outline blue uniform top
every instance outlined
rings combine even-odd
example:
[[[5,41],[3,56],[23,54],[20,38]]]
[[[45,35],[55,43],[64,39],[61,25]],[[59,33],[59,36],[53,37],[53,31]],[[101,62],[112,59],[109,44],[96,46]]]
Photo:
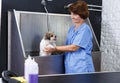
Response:
[[[92,41],[92,33],[90,27],[85,23],[83,23],[83,24],[79,26],[79,27],[75,32],[74,29],[75,26],[73,24],[73,27],[72,25],[68,32],[66,40],[65,45],[72,45],[70,44],[76,45],[81,47],[77,50],[72,52],[65,52],[65,73],[73,73],[88,72],[94,72],[94,68],[91,54],[92,46],[93,48]]]

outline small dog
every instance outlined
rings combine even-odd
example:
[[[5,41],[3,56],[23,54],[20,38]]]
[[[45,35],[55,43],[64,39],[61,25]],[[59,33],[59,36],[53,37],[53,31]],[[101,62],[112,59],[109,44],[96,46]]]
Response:
[[[43,38],[40,43],[40,51],[39,56],[50,56],[51,54],[52,53],[47,53],[43,51],[45,47],[49,47],[54,48],[56,45],[55,41],[56,43],[56,35],[52,32],[47,32]]]

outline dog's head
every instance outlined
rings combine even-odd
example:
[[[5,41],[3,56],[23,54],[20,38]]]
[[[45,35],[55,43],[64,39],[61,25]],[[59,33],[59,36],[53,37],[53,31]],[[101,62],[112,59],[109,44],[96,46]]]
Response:
[[[50,40],[50,42],[56,42],[56,35],[52,32],[47,32],[45,35],[45,40]]]

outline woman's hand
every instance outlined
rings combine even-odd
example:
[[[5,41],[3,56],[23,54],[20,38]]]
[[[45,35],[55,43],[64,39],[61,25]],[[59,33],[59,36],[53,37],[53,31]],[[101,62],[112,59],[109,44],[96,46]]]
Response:
[[[45,52],[50,53],[55,52],[55,47],[53,48],[49,47],[45,47],[44,50]]]

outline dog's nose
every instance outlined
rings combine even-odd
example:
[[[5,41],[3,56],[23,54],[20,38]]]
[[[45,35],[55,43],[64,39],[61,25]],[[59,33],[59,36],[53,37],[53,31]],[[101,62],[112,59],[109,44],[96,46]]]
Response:
[[[55,37],[56,39],[56,36]]]

